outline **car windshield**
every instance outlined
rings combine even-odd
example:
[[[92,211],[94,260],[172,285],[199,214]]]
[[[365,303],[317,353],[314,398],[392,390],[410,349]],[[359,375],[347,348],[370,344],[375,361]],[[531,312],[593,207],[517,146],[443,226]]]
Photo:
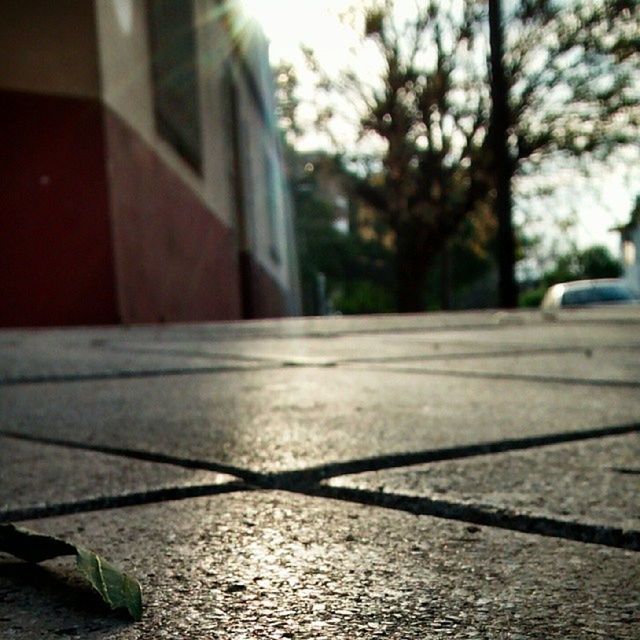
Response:
[[[634,299],[629,290],[622,286],[616,285],[605,285],[603,286],[593,286],[565,291],[562,297],[562,305],[568,306],[594,304],[601,302],[620,302]]]

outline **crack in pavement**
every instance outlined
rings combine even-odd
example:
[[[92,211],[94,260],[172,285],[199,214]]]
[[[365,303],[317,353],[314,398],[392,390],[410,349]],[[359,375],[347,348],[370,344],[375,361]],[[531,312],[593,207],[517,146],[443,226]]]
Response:
[[[367,490],[336,487],[320,484],[323,479],[367,471],[402,467],[414,464],[463,458],[631,433],[640,431],[640,423],[635,423],[574,432],[562,433],[401,454],[374,457],[329,464],[293,471],[262,473],[228,465],[131,449],[102,446],[4,431],[0,431],[0,436],[44,444],[84,450],[194,469],[203,469],[234,475],[242,480],[223,483],[174,487],[108,496],[57,504],[0,511],[0,522],[36,519],[92,511],[253,490],[280,490],[317,497],[334,499],[515,531],[619,548],[640,552],[640,531],[621,529],[604,525],[588,524],[541,515],[527,514],[475,504]]]

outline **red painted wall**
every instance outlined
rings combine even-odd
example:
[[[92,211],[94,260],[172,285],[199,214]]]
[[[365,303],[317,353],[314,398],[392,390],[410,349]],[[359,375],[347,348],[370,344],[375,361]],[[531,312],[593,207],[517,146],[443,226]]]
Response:
[[[140,136],[117,116],[107,110],[106,115],[111,206],[120,310],[124,322],[195,321],[237,319],[241,317],[240,282],[236,242],[232,230],[221,222]]]
[[[4,91],[0,91],[0,175],[0,326],[41,326],[114,323],[118,321],[116,302],[106,179],[102,108],[96,100]]]
[[[188,187],[130,127],[96,100],[5,91],[0,91],[0,178],[0,326],[51,326],[151,322],[227,320],[242,318],[239,260],[234,231],[221,222]],[[247,312],[250,317],[273,317],[285,314],[285,299],[278,285],[252,258],[248,260]]]
[[[243,310],[245,318],[274,318],[287,316],[287,305],[286,296],[276,281],[259,262],[244,251],[242,257],[244,274],[243,293],[245,300]]]

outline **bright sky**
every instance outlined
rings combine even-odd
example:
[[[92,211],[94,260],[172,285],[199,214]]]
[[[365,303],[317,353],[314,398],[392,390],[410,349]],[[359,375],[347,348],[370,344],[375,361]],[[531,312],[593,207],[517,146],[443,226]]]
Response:
[[[358,71],[375,68],[372,60],[367,58],[353,32],[340,17],[355,3],[351,0],[242,0],[247,12],[260,23],[270,42],[270,55],[273,65],[283,60],[293,63],[298,73],[302,92],[311,92],[312,79],[307,72],[300,49],[301,43],[313,49],[324,69],[331,73],[353,63],[355,51],[362,66]],[[555,196],[532,207],[532,213],[541,217],[540,228],[551,239],[561,243],[562,239],[553,230],[550,219],[575,216],[574,241],[583,247],[595,244],[605,244],[617,256],[619,235],[608,231],[614,226],[627,222],[636,194],[640,193],[640,167],[627,167],[603,171],[588,179],[572,172],[559,177],[560,186]],[[305,148],[313,148],[321,144],[320,138],[309,136],[302,141]],[[397,0],[408,8],[415,6],[415,0]]]
[[[303,60],[299,50],[301,43],[323,52],[323,60],[331,60],[336,67],[344,60],[344,39],[350,37],[349,29],[340,22],[339,16],[352,5],[352,0],[241,0],[248,13],[259,22],[271,43],[272,60],[284,59],[302,64]]]

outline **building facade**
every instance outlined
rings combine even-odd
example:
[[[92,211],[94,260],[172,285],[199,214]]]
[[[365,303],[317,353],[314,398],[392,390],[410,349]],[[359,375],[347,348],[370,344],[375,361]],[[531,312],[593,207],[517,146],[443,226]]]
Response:
[[[621,243],[620,247],[621,259],[623,270],[623,277],[626,281],[629,287],[638,295],[640,295],[640,208],[636,205],[637,214],[633,215],[629,223],[616,229],[621,233]]]
[[[2,228],[0,244],[0,326],[30,326],[222,320],[299,314],[299,289],[292,231],[290,202],[283,176],[280,146],[274,120],[273,94],[266,42],[254,24],[229,3],[212,0],[6,0],[0,6],[0,108],[3,114],[0,159],[4,195],[0,201]]]

